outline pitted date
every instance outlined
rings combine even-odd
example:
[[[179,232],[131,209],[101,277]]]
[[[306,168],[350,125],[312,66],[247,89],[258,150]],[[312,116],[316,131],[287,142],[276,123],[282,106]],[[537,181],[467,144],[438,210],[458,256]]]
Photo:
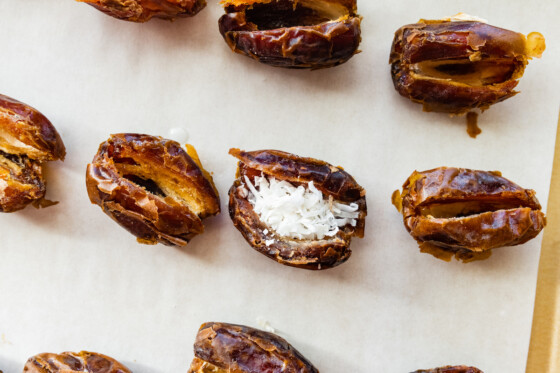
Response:
[[[300,157],[292,154],[276,150],[264,150],[248,152],[237,149],[231,149],[230,154],[239,159],[237,177],[229,192],[229,213],[234,224],[246,240],[255,250],[284,265],[313,270],[320,270],[335,267],[347,261],[351,255],[350,244],[354,236],[361,238],[364,236],[365,219],[367,214],[366,192],[355,180],[355,179],[341,168],[316,159]],[[338,202],[356,204],[356,225],[346,224],[332,237],[309,239],[300,239],[281,235],[263,221],[255,211],[247,196],[246,179],[253,180],[259,176],[286,182],[294,185],[308,188],[311,181],[329,203]]]
[[[172,20],[179,17],[187,17],[194,16],[206,6],[206,0],[76,0],[79,2],[83,2],[88,4],[108,15],[118,19],[134,22],[146,22],[153,18],[158,18]]]
[[[187,145],[187,152],[177,142],[149,135],[133,134],[115,134],[102,144],[92,162],[87,168],[86,179],[87,189],[91,202],[100,206],[106,214],[138,238],[138,242],[148,244],[162,243],[166,245],[185,246],[195,236],[205,231],[201,220],[220,213],[219,197],[210,174],[203,169],[194,147]]]
[[[36,207],[45,207],[54,203],[44,200],[46,189],[46,183],[43,177],[42,164],[48,161],[63,160],[66,153],[64,145],[60,136],[50,121],[38,111],[27,105],[4,95],[0,95],[0,212],[13,212],[24,208],[32,202]]]
[[[356,0],[222,0],[226,13],[219,19],[219,28],[222,35],[233,51],[255,59],[260,62],[273,66],[289,68],[324,68],[339,65],[347,61],[357,52],[361,39],[360,23],[362,18],[357,15]]]
[[[64,352],[60,354],[44,353],[36,355],[28,359],[23,371],[25,373],[118,373],[131,373],[131,371],[113,358],[98,353],[82,351],[78,353],[70,352]]]
[[[421,251],[431,254],[440,259],[449,261],[454,257],[465,262],[487,259],[491,254],[491,250],[498,247],[520,245],[537,236],[546,224],[546,218],[533,190],[524,189],[505,178],[498,172],[490,172],[456,168],[441,167],[436,169],[420,172],[415,171],[404,184],[402,192],[396,191],[393,195],[393,203],[403,215],[405,227],[411,235],[419,244]]]
[[[419,370],[412,373],[483,373],[482,371],[474,367],[460,366],[445,366],[447,367],[443,367],[434,369],[424,370]]]
[[[396,31],[390,56],[391,72],[395,89],[403,96],[423,105],[425,111],[445,112],[455,114],[463,114],[473,109],[485,110],[491,105],[511,97],[518,93],[514,90],[523,74],[526,66],[531,58],[541,56],[545,48],[544,38],[538,33],[530,33],[527,38],[522,34],[493,26],[477,21],[447,19],[438,21],[421,20],[415,24],[405,25]]]
[[[194,347],[195,358],[192,363],[188,373],[226,373],[230,372],[247,373],[316,373],[320,372],[303,355],[282,338],[274,334],[245,326],[222,323],[205,323],[201,327],[197,335]]]

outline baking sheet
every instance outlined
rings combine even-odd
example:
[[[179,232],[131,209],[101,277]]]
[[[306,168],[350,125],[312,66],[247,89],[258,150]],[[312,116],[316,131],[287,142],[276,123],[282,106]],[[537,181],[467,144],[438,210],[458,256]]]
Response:
[[[544,234],[539,267],[538,281],[529,354],[526,373],[552,373],[560,371],[560,240],[557,235],[560,230],[560,195],[554,192],[560,190],[560,132],[557,132],[556,146],[551,184],[551,192],[548,203],[548,227]],[[560,116],[557,126],[560,130]]]
[[[97,350],[123,361],[134,373],[185,372],[193,356],[192,346],[198,326],[204,321],[224,321],[259,327],[258,319],[265,319],[324,372],[404,372],[447,364],[472,364],[488,372],[524,372],[528,350],[541,237],[523,246],[496,250],[490,260],[467,265],[442,262],[419,252],[390,203],[390,194],[414,171],[445,165],[502,171],[505,176],[535,191],[544,206],[548,196],[558,109],[557,64],[560,57],[557,2],[447,1],[359,2],[359,11],[364,16],[362,53],[341,67],[313,72],[274,69],[231,53],[216,29],[221,10],[214,1],[196,17],[170,23],[156,20],[142,26],[114,20],[85,5],[68,0],[4,0],[0,3],[2,46],[0,91],[40,109],[58,128],[69,152],[65,162],[48,165],[49,198],[61,201],[59,205],[40,211],[29,208],[19,213],[0,215],[1,250],[0,271],[0,368],[5,373],[20,372],[27,357],[43,351]],[[277,148],[344,166],[368,192],[369,214],[365,239],[353,242],[353,256],[345,265],[323,272],[310,272],[281,266],[250,249],[227,216],[227,191],[233,180],[237,162],[226,154],[230,146],[248,149]],[[393,90],[387,61],[394,30],[420,18],[442,18],[461,11],[487,18],[492,24],[526,33],[539,30],[549,43],[543,59],[532,61],[518,87],[523,93],[490,109],[479,119],[483,132],[475,141],[467,136],[463,119],[424,113]],[[130,131],[166,136],[176,128],[186,129],[206,168],[212,171],[222,198],[223,215],[206,221],[207,232],[183,249],[140,245],[87,200],[84,177],[86,165],[110,133]]]

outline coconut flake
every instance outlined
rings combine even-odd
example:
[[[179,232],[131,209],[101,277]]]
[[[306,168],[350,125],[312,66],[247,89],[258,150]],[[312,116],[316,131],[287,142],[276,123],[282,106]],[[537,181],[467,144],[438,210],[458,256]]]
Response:
[[[334,201],[332,197],[326,200],[321,192],[314,186],[313,182],[309,182],[306,188],[301,185],[297,187],[286,181],[279,181],[274,178],[267,179],[263,176],[254,177],[254,185],[247,176],[244,177],[245,185],[248,190],[248,200],[253,206],[254,210],[263,222],[273,229],[277,235],[297,239],[321,239],[335,236],[341,228],[347,225],[356,226],[359,215],[359,207],[356,203],[346,204]]]
[[[468,14],[461,12],[457,14],[448,18],[443,19],[444,21],[455,22],[468,21],[472,21],[484,23],[488,23],[488,21],[482,18],[476,16],[472,16]]]

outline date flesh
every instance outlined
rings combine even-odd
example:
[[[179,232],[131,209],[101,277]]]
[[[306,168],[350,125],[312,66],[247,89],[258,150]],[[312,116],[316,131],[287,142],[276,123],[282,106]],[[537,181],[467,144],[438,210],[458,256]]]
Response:
[[[114,359],[101,354],[90,352],[82,351],[78,353],[68,352],[64,352],[60,354],[44,353],[31,357],[27,362],[23,371],[25,373],[115,373],[132,373],[129,369]]]
[[[222,323],[205,323],[201,327],[197,335],[194,347],[195,358],[192,363],[188,373],[226,373],[230,372],[241,373],[318,373],[317,369],[298,351],[282,338],[274,334],[245,326]]]
[[[77,0],[75,1],[87,3],[104,13],[115,18],[135,22],[146,22],[153,18],[158,18],[172,20],[178,17],[187,17],[194,16],[206,6],[206,0]]]
[[[27,105],[4,95],[0,95],[0,212],[13,212],[24,208],[32,202],[36,207],[45,207],[54,203],[44,200],[46,185],[43,175],[42,166],[45,162],[64,159],[66,151],[59,134],[49,120],[38,111]]]
[[[172,246],[184,246],[195,236],[205,231],[201,220],[220,213],[219,197],[210,174],[203,169],[194,147],[188,145],[186,152],[177,142],[153,136],[136,134],[116,134],[100,145],[99,151],[87,168],[86,181],[88,192],[91,202],[100,206],[106,214],[138,238],[139,243],[153,244],[160,243]]]
[[[405,25],[396,31],[390,56],[391,72],[395,89],[403,96],[423,105],[425,111],[445,112],[455,114],[463,114],[475,109],[485,110],[495,103],[500,102],[517,94],[514,90],[523,74],[525,68],[531,58],[541,56],[545,48],[544,38],[538,33],[531,33],[527,38],[522,34],[475,21],[428,21],[422,20],[415,24]]]
[[[254,58],[258,61],[272,66],[290,68],[310,68],[315,69],[336,66],[348,61],[357,52],[361,39],[360,23],[362,18],[356,14],[356,0],[274,0],[270,1],[260,0],[223,0],[226,13],[219,19],[219,28],[224,39],[234,52]]]
[[[254,249],[281,264],[305,269],[318,270],[331,268],[346,262],[352,253],[349,247],[353,236],[363,238],[367,211],[365,191],[349,174],[342,169],[312,158],[305,158],[277,150],[266,150],[247,152],[232,148],[229,153],[239,159],[237,178],[229,192],[229,214],[235,226]],[[286,181],[294,185],[306,185],[312,181],[315,187],[323,193],[324,197],[347,203],[357,203],[359,214],[356,226],[347,225],[343,227],[332,237],[326,237],[320,240],[303,240],[280,236],[270,227],[263,222],[254,210],[245,193],[244,180],[245,175],[251,180],[260,175]]]
[[[393,203],[402,214],[406,229],[419,244],[422,252],[429,253],[440,259],[449,261],[454,257],[464,262],[487,259],[491,254],[491,250],[498,247],[520,245],[537,236],[546,224],[546,219],[533,190],[524,189],[512,182],[502,177],[500,173],[454,168],[443,167],[422,172],[414,172],[404,184],[402,192],[396,190],[393,195]]]
[[[460,366],[445,366],[447,367],[443,367],[434,369],[424,370],[419,370],[412,373],[483,373],[482,371],[474,367]]]

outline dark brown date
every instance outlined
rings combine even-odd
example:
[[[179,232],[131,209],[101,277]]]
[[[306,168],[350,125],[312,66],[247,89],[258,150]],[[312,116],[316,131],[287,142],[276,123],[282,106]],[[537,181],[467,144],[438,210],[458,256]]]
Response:
[[[46,191],[46,184],[43,178],[42,166],[44,162],[64,159],[66,151],[59,134],[49,120],[38,111],[27,105],[4,95],[0,95],[0,212],[12,212],[22,209],[31,203],[38,207],[46,207],[50,203],[44,199]]]
[[[116,134],[100,145],[99,151],[87,168],[86,179],[87,189],[91,202],[102,207],[103,211],[123,227],[136,236],[140,243],[152,244],[161,243],[168,245],[184,246],[196,235],[200,234],[205,230],[201,220],[220,213],[220,201],[211,176],[203,169],[194,147],[187,145],[186,153],[177,142],[159,137],[137,134]]]
[[[277,150],[266,150],[247,152],[232,148],[229,153],[239,159],[237,179],[229,191],[229,214],[235,226],[254,249],[281,264],[307,269],[316,270],[332,268],[347,261],[351,254],[349,247],[353,236],[363,237],[367,211],[365,191],[349,174],[339,167],[335,167],[325,162],[311,158],[305,158]],[[245,175],[251,180],[260,175],[307,188],[311,181],[322,193],[324,198],[332,202],[357,203],[359,216],[355,226],[348,224],[343,227],[333,236],[320,239],[298,239],[280,235],[264,222],[255,211],[246,194]]]
[[[491,254],[491,249],[522,244],[537,236],[546,224],[546,219],[533,190],[524,189],[507,179],[503,178],[499,172],[490,172],[456,168],[442,167],[422,172],[414,172],[404,184],[402,192],[396,191],[393,195],[393,203],[403,215],[405,227],[420,246],[422,252],[430,253],[440,259],[450,261],[453,256],[465,262],[487,259]]]
[[[178,17],[187,17],[194,16],[206,6],[206,0],[77,0],[77,1],[86,3],[92,6],[106,14],[115,18],[135,22],[146,22],[153,18],[158,18],[172,20]]]
[[[219,19],[219,28],[222,35],[233,51],[253,58],[258,61],[272,66],[290,68],[324,68],[339,65],[347,61],[357,52],[361,39],[360,23],[362,18],[357,15],[356,0],[222,0],[226,13]]]
[[[274,334],[244,326],[221,323],[205,323],[201,327],[197,335],[194,347],[195,358],[192,363],[188,373],[226,373],[230,372],[241,373],[315,373],[319,372],[303,355],[282,338]]]
[[[445,366],[447,367],[443,367],[434,369],[424,370],[419,370],[412,373],[483,373],[482,371],[474,367],[460,366]]]
[[[389,62],[392,66],[391,71],[395,89],[403,96],[423,105],[425,111],[432,111],[462,114],[477,108],[483,110],[518,93],[514,90],[523,74],[529,59],[541,56],[545,48],[544,38],[538,33],[531,33],[527,38],[522,34],[475,21],[454,21],[448,20],[434,21],[420,20],[419,23],[406,25],[396,31]]]
[[[64,352],[60,354],[46,353],[36,355],[28,359],[23,371],[25,373],[117,373],[131,373],[131,371],[123,365],[110,357],[101,354],[90,352],[82,351],[78,353],[68,352]]]

